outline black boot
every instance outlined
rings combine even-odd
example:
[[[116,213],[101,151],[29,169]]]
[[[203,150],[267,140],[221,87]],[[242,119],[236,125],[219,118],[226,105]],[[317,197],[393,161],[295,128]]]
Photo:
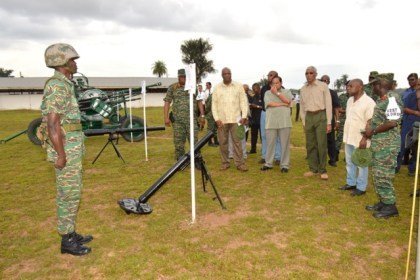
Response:
[[[89,242],[93,240],[93,236],[91,235],[83,235],[79,234],[76,232],[74,232],[74,234],[78,243],[83,244],[89,243]]]
[[[339,150],[336,150],[335,161],[338,162],[339,160]]]
[[[378,211],[373,214],[374,217],[379,219],[380,218],[387,218],[395,216],[398,216],[399,213],[395,204],[383,204],[383,207]]]
[[[74,255],[81,256],[87,254],[91,252],[91,249],[88,247],[86,247],[81,244],[77,241],[77,237],[74,231],[73,233],[62,235],[61,248],[61,252],[62,254],[66,253]]]
[[[367,205],[365,208],[366,210],[371,211],[377,211],[381,210],[384,205],[381,201],[377,202],[376,204],[372,205]]]

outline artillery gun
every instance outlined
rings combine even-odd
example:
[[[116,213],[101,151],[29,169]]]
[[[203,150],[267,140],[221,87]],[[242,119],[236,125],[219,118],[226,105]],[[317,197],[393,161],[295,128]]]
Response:
[[[90,86],[88,78],[81,73],[77,73],[72,80],[75,85],[76,96],[81,114],[81,122],[83,130],[92,129],[100,129],[137,128],[144,127],[144,122],[142,118],[134,116],[130,116],[127,110],[127,104],[132,101],[141,100],[142,87],[132,89],[131,96],[128,90],[124,90],[107,92]],[[27,134],[30,141],[37,145],[41,145],[41,142],[35,134],[42,121],[42,118],[37,118],[30,123],[27,130]],[[135,132],[120,133],[126,141],[132,141],[137,142],[143,140],[144,136],[144,132],[139,130]],[[160,82],[146,86],[146,89],[156,86],[161,86]],[[119,113],[123,110],[123,114]]]

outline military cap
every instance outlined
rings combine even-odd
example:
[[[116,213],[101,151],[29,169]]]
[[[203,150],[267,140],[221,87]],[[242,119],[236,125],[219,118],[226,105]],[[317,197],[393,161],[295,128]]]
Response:
[[[370,164],[372,160],[372,152],[370,148],[362,149],[356,148],[353,153],[351,157],[352,162],[357,166],[360,167],[368,167]]]
[[[369,75],[369,77],[373,77],[373,78],[377,76],[379,73],[376,71],[371,71]]]
[[[186,76],[186,74],[185,69],[179,69],[178,72],[178,77],[181,76]]]
[[[241,140],[243,140],[245,137],[245,126],[243,125],[239,125],[237,128],[236,132],[236,136]]]
[[[378,82],[382,80],[389,81],[387,82],[392,82],[394,77],[394,74],[392,73],[381,73],[377,75],[374,79],[369,82],[369,84],[374,84],[372,83]]]

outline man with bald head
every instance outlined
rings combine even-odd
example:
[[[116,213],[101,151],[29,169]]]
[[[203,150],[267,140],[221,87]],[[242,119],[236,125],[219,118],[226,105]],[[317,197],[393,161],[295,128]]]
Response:
[[[327,85],[324,83],[316,79],[317,75],[317,69],[313,66],[308,66],[305,72],[307,82],[304,85],[300,90],[301,94],[301,117],[304,127],[306,139],[307,158],[310,171],[306,172],[303,176],[308,177],[318,174],[321,174],[321,179],[326,180],[328,179],[326,167],[327,149],[327,133],[331,131],[332,107],[331,96]]]
[[[227,170],[230,166],[228,151],[228,143],[229,135],[232,136],[234,149],[234,159],[237,169],[241,171],[246,171],[248,170],[243,157],[243,152],[241,143],[237,133],[238,123],[242,125],[246,124],[249,109],[248,106],[247,96],[242,85],[232,80],[231,75],[231,70],[226,67],[222,69],[222,74],[223,82],[216,86],[212,96],[212,112],[218,128],[219,145],[222,163],[220,170]]]
[[[352,162],[351,157],[356,148],[365,149],[370,147],[370,140],[360,132],[365,130],[368,123],[372,118],[375,106],[375,101],[366,94],[363,89],[363,81],[360,79],[352,79],[347,86],[347,91],[350,97],[347,102],[346,111],[346,120],[344,126],[344,132],[343,141],[345,144],[346,168],[347,171],[346,184],[339,189],[344,190],[351,190],[351,196],[359,196],[365,194],[368,181],[368,167],[358,167]]]

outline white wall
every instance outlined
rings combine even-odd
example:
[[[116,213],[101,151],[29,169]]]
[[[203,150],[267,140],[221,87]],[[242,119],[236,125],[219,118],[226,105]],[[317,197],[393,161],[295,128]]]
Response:
[[[16,95],[0,94],[0,110],[5,110],[28,109],[39,110],[42,98],[42,94],[35,94],[31,95],[27,94],[20,95]],[[165,97],[165,93],[151,93],[146,95],[146,106],[149,107],[163,106],[164,104],[163,98]],[[143,107],[143,100],[138,100],[131,103],[134,108]]]

